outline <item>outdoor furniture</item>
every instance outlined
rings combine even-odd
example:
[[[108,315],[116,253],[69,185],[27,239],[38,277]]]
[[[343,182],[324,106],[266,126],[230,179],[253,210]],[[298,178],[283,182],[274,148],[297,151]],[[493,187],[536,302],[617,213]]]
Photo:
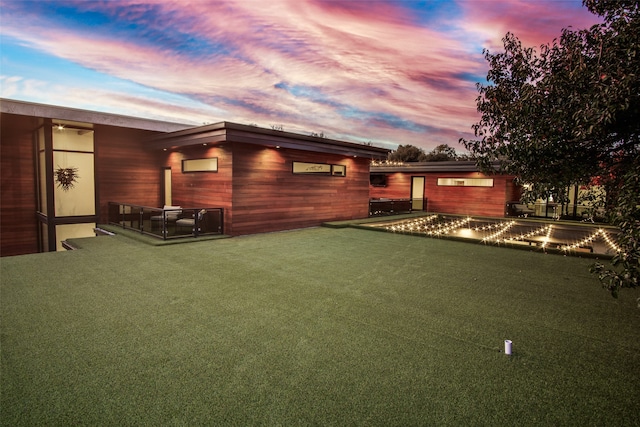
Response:
[[[513,212],[512,216],[516,216],[527,217],[531,215],[535,214],[535,210],[534,210],[530,208],[525,204],[517,203],[515,203],[511,205]]]
[[[177,219],[176,223],[176,227],[180,229],[181,228],[189,228],[190,231],[195,230],[196,222],[196,218],[194,214],[191,218],[185,218]],[[198,224],[203,219],[205,212],[206,214],[206,209],[201,209],[197,214],[197,218]]]
[[[159,229],[162,229],[163,224],[163,220],[165,221],[164,226],[168,225],[166,224],[176,222],[182,213],[181,206],[175,206],[165,205],[163,208],[163,214],[159,215],[154,215],[150,217],[152,231],[155,228],[154,225],[157,224]]]

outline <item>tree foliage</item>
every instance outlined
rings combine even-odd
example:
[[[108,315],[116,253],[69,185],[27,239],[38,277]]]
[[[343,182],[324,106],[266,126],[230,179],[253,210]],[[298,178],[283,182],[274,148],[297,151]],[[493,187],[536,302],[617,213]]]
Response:
[[[560,37],[548,45],[541,45],[539,52],[523,45],[515,35],[508,33],[503,40],[505,52],[493,53],[485,50],[484,54],[490,68],[487,77],[489,85],[478,84],[477,108],[482,118],[472,127],[477,139],[461,141],[484,170],[490,171],[492,162],[498,161],[501,169],[532,185],[529,197],[544,198],[551,196],[560,201],[565,201],[564,189],[573,184],[587,184],[596,178],[606,189],[606,205],[609,221],[620,228],[619,240],[621,251],[612,261],[612,269],[598,263],[594,268],[605,286],[616,296],[620,288],[639,286],[640,190],[638,179],[640,144],[640,9],[638,0],[585,0],[584,4],[591,12],[603,17],[603,23],[582,30],[564,29]]]
[[[450,161],[457,160],[458,156],[454,148],[446,144],[441,144],[436,147],[431,151],[425,155],[425,161],[431,162],[436,161]]]
[[[420,162],[425,161],[425,157],[426,155],[423,149],[409,144],[405,145],[399,145],[397,149],[389,153],[388,158],[389,161],[404,162]]]
[[[440,144],[428,153],[427,153],[421,148],[411,145],[401,145],[393,152],[389,153],[388,158],[389,161],[407,162],[426,162],[443,161],[466,160],[468,156],[464,155],[458,155],[453,147],[452,147],[447,144]]]

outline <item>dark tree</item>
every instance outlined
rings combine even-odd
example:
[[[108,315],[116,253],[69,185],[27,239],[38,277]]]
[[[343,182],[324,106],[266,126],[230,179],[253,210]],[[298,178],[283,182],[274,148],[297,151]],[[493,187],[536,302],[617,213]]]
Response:
[[[441,144],[436,147],[431,151],[425,155],[425,161],[453,161],[458,159],[458,156],[454,148],[446,144]]]
[[[420,162],[425,161],[425,157],[426,155],[423,149],[412,145],[399,145],[397,149],[389,153],[388,158],[389,161],[404,162]]]
[[[504,53],[483,52],[490,67],[487,85],[478,84],[477,107],[482,119],[473,126],[476,140],[460,140],[484,170],[490,171],[492,161],[498,161],[501,169],[532,185],[530,196],[545,198],[552,195],[558,200],[564,200],[564,189],[573,184],[586,184],[596,180],[606,188],[606,206],[608,221],[620,228],[619,241],[621,251],[613,258],[611,268],[597,263],[593,269],[615,297],[622,287],[637,287],[640,283],[640,181],[638,175],[640,168],[640,13],[638,0],[586,0],[582,3],[593,13],[603,17],[603,23],[582,30],[564,29],[560,38],[549,45],[542,45],[538,54],[533,48],[523,47],[517,37],[509,33],[504,37]]]

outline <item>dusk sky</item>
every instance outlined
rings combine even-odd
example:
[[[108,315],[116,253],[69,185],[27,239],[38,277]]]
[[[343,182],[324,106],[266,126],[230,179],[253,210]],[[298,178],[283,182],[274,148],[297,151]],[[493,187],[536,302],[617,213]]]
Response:
[[[284,130],[303,134],[322,133],[328,137],[394,148],[395,144],[412,144],[429,151],[438,144],[448,144],[463,153],[457,139],[472,137],[471,126],[479,118],[476,110],[477,82],[486,82],[487,65],[482,54],[483,47],[497,53],[507,30],[516,34],[526,46],[538,46],[559,36],[563,27],[585,28],[601,21],[583,7],[580,0],[464,0],[452,1],[374,0],[234,0],[156,1],[134,0],[26,1],[0,0],[1,63],[0,96],[4,98],[197,125],[225,121],[269,127],[282,126]]]

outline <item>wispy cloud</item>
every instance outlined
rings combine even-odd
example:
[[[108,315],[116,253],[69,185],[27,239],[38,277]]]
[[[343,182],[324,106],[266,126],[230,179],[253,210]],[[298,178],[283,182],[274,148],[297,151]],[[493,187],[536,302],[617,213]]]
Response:
[[[483,47],[496,48],[507,30],[516,33],[526,44],[537,45],[558,36],[563,26],[588,26],[597,20],[580,7],[579,1],[495,1],[471,0],[455,2],[290,0],[259,1],[245,0],[183,2],[125,0],[80,2],[2,2],[2,42],[39,51],[114,81],[106,87],[97,79],[93,87],[61,85],[47,81],[47,64],[40,64],[41,77],[20,80],[19,71],[3,78],[3,96],[89,109],[98,98],[102,106],[115,112],[193,122],[224,120],[263,124],[282,123],[286,129],[303,132],[323,130],[326,135],[348,139],[421,145],[427,149],[441,143],[456,145],[459,136],[469,136],[470,125],[475,121],[475,82],[484,78],[486,66],[481,54]],[[3,66],[14,60],[3,56]]]

